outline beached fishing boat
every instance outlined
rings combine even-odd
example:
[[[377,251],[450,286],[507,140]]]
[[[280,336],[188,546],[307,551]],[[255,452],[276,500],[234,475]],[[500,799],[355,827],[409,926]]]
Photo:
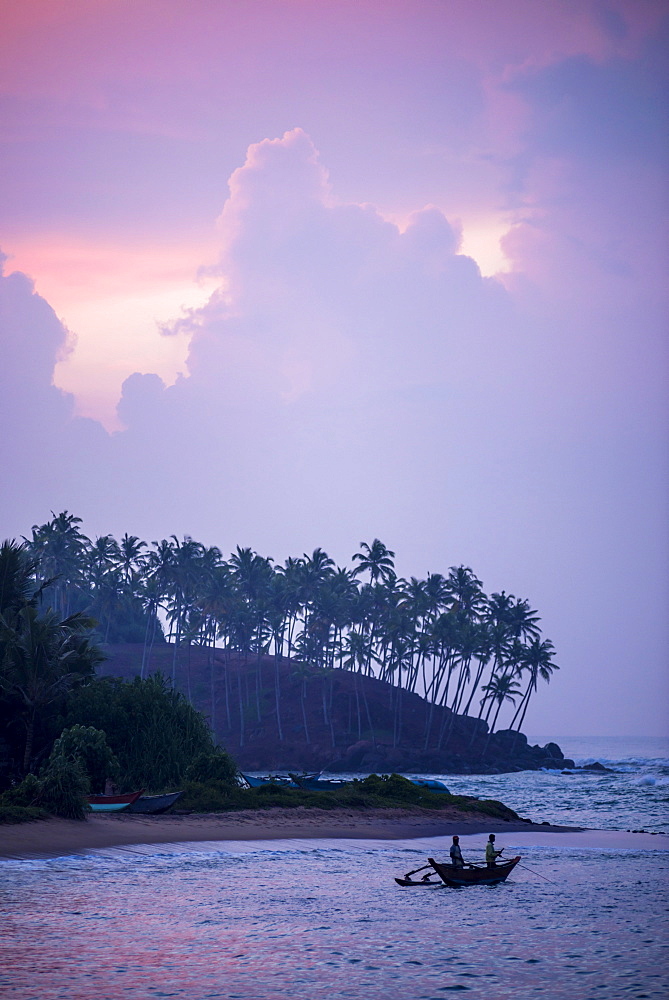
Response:
[[[296,785],[300,788],[308,790],[335,790],[351,783],[348,779],[333,779],[321,778],[320,773],[299,775],[290,773],[290,777]]]
[[[121,811],[126,809],[143,795],[144,789],[139,791],[120,795],[91,795],[86,798],[92,811],[97,812],[114,812]]]
[[[449,790],[445,783],[437,779],[408,778],[408,780],[415,785],[430,791],[449,794]]]
[[[289,775],[275,775],[255,776],[240,772],[240,774],[249,787],[254,788],[267,786],[298,787]]]
[[[127,811],[134,814],[149,814],[153,815],[165,813],[179,798],[183,794],[183,790],[178,792],[150,795],[142,795],[130,804]]]
[[[520,855],[501,863],[497,863],[494,867],[471,865],[464,867],[458,867],[448,864],[441,864],[428,857],[429,866],[409,872],[402,878],[396,878],[395,881],[402,886],[418,886],[422,887],[440,884],[432,878],[436,874],[441,881],[448,886],[493,885],[504,881],[522,857]],[[433,870],[429,872],[419,880],[413,880],[411,876],[431,866]]]

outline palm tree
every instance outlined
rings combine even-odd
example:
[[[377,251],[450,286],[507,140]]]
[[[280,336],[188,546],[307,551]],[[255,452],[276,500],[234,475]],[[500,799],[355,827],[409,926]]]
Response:
[[[368,571],[370,574],[371,582],[375,583],[380,579],[386,583],[394,574],[394,562],[395,552],[390,550],[378,539],[374,539],[371,546],[364,542],[359,543],[361,551],[353,555],[352,559],[360,564],[355,570],[356,574]]]
[[[558,665],[552,662],[555,651],[553,643],[549,640],[541,640],[535,637],[528,645],[524,646],[519,661],[521,672],[525,670],[529,671],[529,678],[527,686],[522,696],[516,712],[510,724],[512,729],[517,720],[517,728],[520,733],[527,710],[531,696],[537,689],[539,677],[549,683],[553,672],[560,669]]]
[[[36,607],[28,603],[11,617],[0,615],[0,647],[3,653],[0,686],[4,692],[22,704],[26,734],[22,768],[27,773],[31,764],[35,727],[40,714],[45,708],[61,698],[66,691],[93,671],[96,664],[103,660],[101,653],[89,640],[88,634],[95,624],[93,620],[79,613],[62,620],[51,610],[40,616]]]
[[[497,707],[489,732],[489,737],[494,731],[495,727],[501,708],[505,701],[510,701],[515,704],[515,699],[519,692],[519,684],[515,681],[513,677],[507,674],[500,676],[494,676],[483,688],[486,694]]]
[[[122,538],[119,547],[119,556],[118,557],[122,571],[123,579],[126,590],[130,590],[133,573],[137,567],[141,558],[143,548],[146,548],[146,543],[142,541],[136,536],[128,535],[127,531]]]
[[[5,540],[0,547],[0,614],[7,616],[12,615],[28,604],[35,605],[38,592],[35,576],[37,561],[29,555],[28,548],[25,543],[18,543],[14,540]]]
[[[39,573],[44,587],[47,579],[54,589],[56,610],[65,618],[69,611],[71,590],[82,582],[82,575],[91,541],[78,529],[83,520],[65,511],[57,515],[52,511],[52,520],[40,526],[32,525],[32,539],[26,539],[30,554],[38,560]]]

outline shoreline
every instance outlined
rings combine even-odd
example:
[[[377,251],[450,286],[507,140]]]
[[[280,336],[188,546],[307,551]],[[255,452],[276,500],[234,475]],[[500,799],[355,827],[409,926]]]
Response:
[[[151,816],[117,814],[98,814],[81,821],[54,818],[27,823],[0,825],[0,860],[24,860],[60,857],[110,849],[129,849],[155,845],[220,844],[225,843],[249,846],[255,843],[314,840],[343,841],[412,842],[417,848],[421,841],[432,841],[458,834],[473,847],[482,846],[491,832],[519,848],[531,846],[637,850],[669,850],[669,835],[514,822],[480,818],[454,810],[446,810],[440,817],[422,810],[382,809],[359,811],[341,809],[324,812],[299,807],[292,809],[250,810],[231,813]]]
[[[96,814],[83,821],[53,818],[26,823],[0,825],[0,858],[54,857],[91,850],[146,844],[228,841],[262,841],[308,839],[405,840],[451,836],[456,833],[465,836],[494,832],[498,834],[530,832],[574,834],[583,831],[580,827],[549,826],[475,817],[457,810],[445,810],[440,816],[422,810],[374,809],[362,811],[342,809],[323,811],[298,807],[293,809],[247,810],[231,813],[149,816],[120,814],[112,815]]]

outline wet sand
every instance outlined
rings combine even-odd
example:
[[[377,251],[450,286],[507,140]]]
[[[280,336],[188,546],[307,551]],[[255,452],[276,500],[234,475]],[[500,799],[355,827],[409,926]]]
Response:
[[[315,839],[333,839],[386,841],[432,839],[456,834],[474,838],[494,831],[507,844],[571,844],[575,847],[645,849],[669,849],[669,837],[665,836],[508,822],[475,818],[469,813],[447,810],[437,815],[423,810],[379,809],[362,811],[336,810],[323,812],[301,808],[178,816],[94,815],[83,821],[52,819],[30,823],[0,826],[0,857],[22,858],[71,855],[90,850],[158,844],[202,842],[242,842]]]
[[[532,830],[558,832],[571,828],[540,826],[475,817],[455,810],[446,810],[437,814],[423,810],[375,809],[362,811],[334,810],[323,812],[301,807],[292,809],[254,810],[217,814],[147,816],[133,815],[94,815],[83,821],[52,819],[15,825],[0,825],[0,857],[54,856],[78,853],[85,850],[134,845],[214,841],[267,841],[281,839],[328,839],[399,840],[495,832],[516,833]]]

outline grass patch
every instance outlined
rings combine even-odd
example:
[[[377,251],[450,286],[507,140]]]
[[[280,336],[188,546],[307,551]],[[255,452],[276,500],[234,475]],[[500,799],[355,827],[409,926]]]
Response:
[[[0,805],[0,824],[16,824],[28,822],[32,822],[49,818],[49,814],[43,809],[36,807],[26,807],[10,805]]]
[[[213,780],[187,783],[178,809],[196,812],[213,812],[303,807],[324,810],[342,809],[359,810],[382,808],[421,808],[438,812],[452,807],[462,811],[507,820],[519,820],[518,815],[513,810],[494,800],[479,800],[465,796],[434,792],[415,785],[403,776],[393,775],[372,775],[331,790],[308,790],[273,784],[246,789]]]

